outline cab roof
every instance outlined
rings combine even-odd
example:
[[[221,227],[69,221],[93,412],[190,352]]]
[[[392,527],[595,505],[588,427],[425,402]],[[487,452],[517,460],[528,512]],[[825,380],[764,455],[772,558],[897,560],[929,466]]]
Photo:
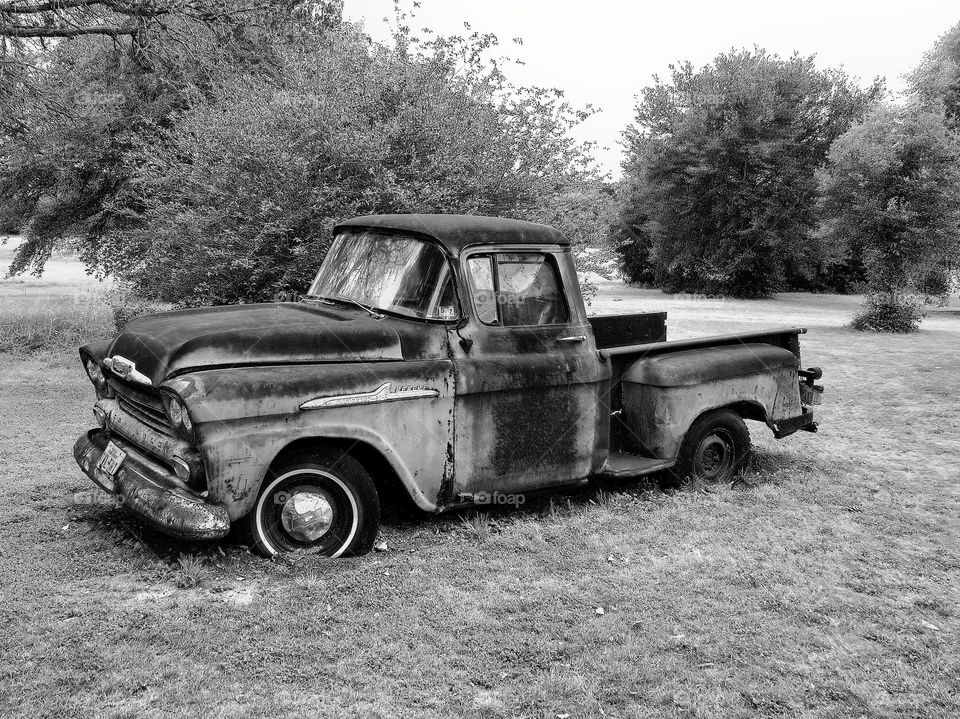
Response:
[[[569,246],[571,242],[559,231],[546,225],[514,219],[469,215],[439,214],[391,214],[356,217],[339,223],[334,229],[334,233],[348,229],[374,229],[413,233],[430,237],[442,243],[451,254],[458,255],[463,248],[473,245],[492,244],[545,244]]]

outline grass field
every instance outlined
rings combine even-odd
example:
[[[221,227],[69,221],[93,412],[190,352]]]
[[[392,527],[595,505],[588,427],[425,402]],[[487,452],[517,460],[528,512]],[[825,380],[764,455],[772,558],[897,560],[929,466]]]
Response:
[[[804,365],[822,365],[827,392],[820,412],[821,432],[775,442],[764,428],[751,423],[757,453],[747,484],[665,491],[649,483],[590,488],[526,504],[521,510],[392,521],[382,531],[389,550],[350,560],[306,559],[292,566],[264,561],[235,546],[175,544],[148,533],[102,504],[71,458],[71,443],[91,422],[92,391],[72,350],[0,354],[0,472],[0,716],[423,717],[954,717],[960,715],[958,580],[960,573],[960,401],[960,313],[955,304],[930,316],[917,336],[869,336],[846,329],[856,298],[786,294],[770,301],[703,301],[603,284],[592,308],[597,313],[668,309],[672,339],[769,326],[805,325]],[[65,258],[63,273],[46,281],[0,281],[0,325],[11,326],[25,313],[95,291]],[[92,304],[93,319],[109,327],[109,316]]]

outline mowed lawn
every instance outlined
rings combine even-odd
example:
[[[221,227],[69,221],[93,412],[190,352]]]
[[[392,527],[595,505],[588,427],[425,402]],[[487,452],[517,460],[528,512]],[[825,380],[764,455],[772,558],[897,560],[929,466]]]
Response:
[[[768,301],[703,301],[609,284],[603,285],[591,308],[598,313],[668,309],[670,338],[770,327],[805,325],[804,364],[824,367],[821,432],[774,441],[765,427],[750,423],[757,453],[745,484],[671,489],[648,482],[586,488],[531,502],[519,510],[391,520],[382,531],[389,550],[350,560],[306,559],[294,565],[267,562],[234,545],[180,545],[149,533],[102,504],[72,459],[72,443],[91,423],[92,391],[72,350],[0,355],[0,716],[371,717],[954,717],[959,714],[958,581],[960,574],[960,401],[960,309],[938,310],[914,336],[871,336],[846,329],[856,298],[787,294]],[[17,314],[78,291],[83,280],[68,274],[58,285],[0,280],[0,326],[11,327]]]

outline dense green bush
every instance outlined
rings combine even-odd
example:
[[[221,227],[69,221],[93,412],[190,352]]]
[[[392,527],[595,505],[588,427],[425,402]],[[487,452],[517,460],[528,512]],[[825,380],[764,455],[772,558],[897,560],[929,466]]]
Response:
[[[875,293],[867,296],[860,310],[855,314],[851,325],[855,330],[876,332],[907,333],[917,331],[924,316],[924,303],[922,299],[910,296],[880,293]]]
[[[908,77],[913,99],[924,110],[940,115],[947,127],[960,132],[960,22],[940,37],[930,50],[924,54],[922,61]]]
[[[12,269],[40,268],[56,242],[70,239],[90,269],[126,280],[140,295],[164,302],[189,305],[258,301],[305,289],[326,253],[332,227],[340,219],[362,214],[402,212],[487,214],[545,221],[560,225],[578,244],[578,260],[585,269],[594,259],[584,246],[604,247],[611,200],[591,162],[589,146],[571,140],[569,129],[590,114],[569,107],[558,91],[511,85],[500,69],[494,37],[482,34],[418,41],[401,23],[391,44],[376,44],[350,23],[313,25],[292,20],[283,27],[262,29],[261,63],[252,63],[248,42],[237,48],[231,35],[221,50],[213,41],[221,36],[200,27],[193,51],[202,62],[190,64],[157,39],[156,59],[169,59],[167,73],[141,68],[135,72],[116,62],[106,41],[54,49],[42,84],[66,83],[65,99],[71,104],[93,91],[102,100],[94,112],[64,118],[31,105],[41,129],[8,145],[16,172],[0,172],[0,215],[29,217],[26,238]],[[53,150],[66,147],[66,159]],[[29,152],[29,138],[40,151]]]
[[[294,32],[325,32],[326,16],[306,18],[290,10],[304,3],[269,0],[251,6],[238,0],[193,0],[188,3],[166,3],[159,12],[151,0],[133,0],[123,3],[6,3],[7,23],[30,27],[40,37],[4,38],[0,61],[0,225],[20,227],[25,238],[10,266],[13,273],[31,269],[38,273],[57,245],[74,244],[94,260],[108,233],[136,221],[136,209],[117,201],[135,168],[132,156],[155,136],[171,130],[181,112],[204,102],[222,75],[268,76],[274,74],[276,49],[285,46]],[[65,41],[58,34],[84,30],[91,31]],[[114,37],[99,32],[113,28],[123,31]],[[110,270],[92,261],[90,267]]]
[[[940,305],[946,305],[954,288],[955,274],[949,270],[949,266],[933,268],[923,274],[918,281],[917,286],[919,291],[929,297],[931,302]]]
[[[627,151],[619,217],[614,229],[626,276],[636,280],[650,280],[665,290],[756,297],[803,283],[813,284],[824,271],[817,244],[811,240],[817,189],[816,169],[823,164],[832,141],[859,117],[881,91],[880,84],[862,91],[843,72],[817,69],[812,58],[792,57],[786,60],[759,50],[724,53],[699,71],[688,63],[673,67],[670,79],[646,88],[636,110],[635,123],[626,130]]]
[[[960,226],[960,144],[954,134],[944,126],[942,115],[914,107],[878,107],[834,142],[826,168],[820,173],[819,236],[827,252],[848,257],[855,255],[862,259],[867,286],[873,294],[853,324],[858,328],[897,331],[916,329],[922,316],[914,302],[898,299],[909,293],[942,295],[950,290],[947,267],[960,248],[957,231]]]
[[[138,317],[174,309],[172,305],[144,298],[127,287],[119,286],[107,293],[106,302],[112,313],[113,322],[116,332],[122,332],[128,322]]]
[[[352,28],[344,27],[311,46],[290,48],[280,70],[282,84],[271,78],[228,77],[213,90],[212,100],[183,113],[174,129],[131,155],[137,168],[121,199],[124,206],[137,208],[135,222],[109,233],[96,258],[129,278],[140,293],[167,302],[199,304],[266,300],[281,292],[304,291],[324,256],[334,222],[355,215],[396,212],[452,212],[563,220],[563,213],[550,212],[567,192],[582,193],[590,184],[582,149],[567,138],[566,131],[579,118],[552,93],[536,90],[508,90],[502,77],[479,60],[493,40],[478,35],[464,40],[440,40],[418,48],[400,37],[398,47],[373,46]],[[591,219],[577,213],[570,229],[581,234]],[[609,223],[601,218],[595,222],[602,230]]]

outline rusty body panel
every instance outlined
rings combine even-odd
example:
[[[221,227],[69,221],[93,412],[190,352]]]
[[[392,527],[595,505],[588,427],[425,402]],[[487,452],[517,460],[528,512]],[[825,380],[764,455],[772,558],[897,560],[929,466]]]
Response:
[[[412,215],[363,217],[343,222],[336,230],[404,233],[442,247],[456,304],[438,319],[425,320],[314,301],[186,310],[135,319],[116,338],[83,346],[79,352],[97,391],[95,413],[101,426],[80,438],[74,451],[81,468],[97,483],[112,489],[97,468],[110,442],[128,454],[112,488],[128,506],[158,528],[176,536],[214,537],[254,510],[269,472],[291,448],[332,443],[357,457],[378,457],[421,510],[440,511],[469,503],[481,493],[519,493],[577,482],[598,474],[625,478],[671,466],[687,429],[704,411],[730,407],[744,417],[765,422],[779,438],[799,429],[815,429],[812,411],[801,399],[798,374],[808,377],[804,397],[816,395],[811,371],[799,370],[799,328],[667,342],[665,313],[587,318],[567,238],[552,228],[518,221],[471,217]],[[511,323],[482,316],[477,284],[466,269],[472,258],[491,258],[491,268],[531,255],[555,274],[557,291],[548,297],[554,308],[537,322]],[[175,424],[171,402],[189,419],[189,431]],[[496,285],[496,303],[510,296]]]
[[[242,305],[168,312],[136,318],[129,323],[111,346],[110,353],[130,359],[157,386],[169,377],[186,371],[210,368],[298,364],[344,361],[360,361],[373,362],[405,359],[397,326],[337,308],[316,306],[304,303],[273,303],[258,305]]]
[[[449,358],[395,363],[346,364],[246,369],[239,378],[235,371],[225,369],[182,375],[165,384],[197,408],[195,419],[200,446],[204,448],[207,484],[211,499],[226,506],[233,520],[251,509],[268,467],[287,445],[312,438],[361,442],[377,450],[390,464],[415,503],[424,510],[434,511],[447,464],[447,451],[453,440],[454,381]],[[436,391],[436,396],[303,410],[299,406],[316,398],[349,397],[390,382],[395,389],[412,388]]]
[[[457,345],[455,359],[457,369],[455,467],[455,495],[500,492],[519,492],[572,482],[593,475],[605,461],[607,418],[597,410],[599,400],[606,394],[610,368],[598,361],[570,253],[564,248],[538,246],[538,251],[551,250],[556,258],[570,314],[569,322],[531,327],[487,327],[471,316],[460,333],[473,341],[469,351]],[[523,252],[524,245],[487,245],[477,249],[485,252]],[[563,339],[581,337],[583,341],[567,342]],[[471,255],[468,249],[460,255],[467,260]]]
[[[623,375],[624,422],[632,430],[628,434],[631,449],[645,456],[671,460],[676,458],[686,429],[704,412],[725,407],[737,407],[750,418],[763,421],[776,432],[780,421],[803,415],[797,384],[798,360],[790,351],[766,344],[742,344],[684,351],[638,360]]]

